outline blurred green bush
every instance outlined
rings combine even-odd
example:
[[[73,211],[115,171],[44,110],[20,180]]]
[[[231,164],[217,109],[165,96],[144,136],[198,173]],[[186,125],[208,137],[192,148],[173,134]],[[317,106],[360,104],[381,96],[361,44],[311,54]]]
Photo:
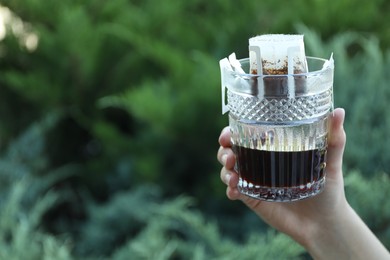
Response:
[[[5,199],[13,197],[12,189],[30,188],[29,203],[10,206],[28,216],[35,213],[28,205],[37,205],[50,189],[61,199],[46,205],[38,217],[25,228],[32,237],[37,231],[49,246],[62,248],[57,252],[65,259],[73,254],[85,256],[116,256],[120,259],[131,253],[147,258],[155,245],[163,260],[177,254],[185,259],[192,244],[201,241],[192,258],[223,257],[233,252],[212,249],[217,240],[222,240],[221,248],[233,242],[217,235],[217,224],[225,235],[246,243],[256,252],[254,244],[243,235],[256,227],[266,228],[240,205],[226,201],[219,175],[220,168],[215,158],[218,147],[217,139],[220,131],[227,123],[227,118],[220,113],[220,81],[218,61],[234,51],[240,57],[247,57],[247,39],[255,34],[270,33],[304,33],[307,54],[327,58],[333,51],[336,64],[335,77],[335,104],[346,109],[346,128],[348,139],[345,157],[345,169],[355,171],[347,188],[355,199],[365,189],[372,189],[371,201],[354,199],[354,203],[384,242],[389,246],[388,213],[381,211],[380,220],[373,220],[376,215],[366,214],[377,198],[385,198],[376,187],[390,169],[389,142],[390,119],[387,115],[387,101],[390,97],[389,80],[390,54],[389,5],[386,1],[378,0],[356,4],[350,0],[343,0],[331,4],[325,1],[290,1],[288,6],[269,1],[254,1],[239,5],[233,1],[177,0],[164,4],[149,0],[139,1],[110,0],[66,1],[0,0],[0,4],[9,7],[15,15],[7,25],[7,34],[0,42],[0,177],[7,181],[2,190]],[[172,204],[182,211],[184,215],[170,216],[157,227],[152,217],[145,216],[149,208],[157,207],[149,213],[155,214]],[[181,198],[175,199],[181,193],[197,199],[197,208],[202,210],[204,216],[188,208]],[[190,232],[196,232],[199,227],[208,223],[204,218],[219,220],[203,235],[181,234],[190,226]],[[145,243],[150,235],[148,230],[165,230],[150,248]],[[2,244],[11,245],[15,240],[5,235]],[[302,251],[294,246],[290,256],[302,255]],[[236,219],[245,219],[247,227],[237,226]],[[47,250],[36,246],[37,256]],[[190,216],[195,219],[193,223],[186,222]],[[205,241],[214,233],[214,241]],[[364,179],[367,187],[358,186]],[[291,242],[280,242],[290,248]],[[149,196],[153,189],[158,195]]]
[[[251,259],[255,258],[266,259],[302,259],[305,255],[304,249],[285,235],[278,233],[274,230],[268,230],[264,232],[248,232],[243,228],[239,230],[246,235],[238,241],[226,235],[220,228],[223,215],[210,219],[196,209],[196,202],[187,196],[178,196],[173,199],[164,199],[160,188],[153,185],[143,185],[133,189],[117,192],[104,203],[98,203],[86,193],[80,194],[77,199],[69,189],[60,189],[56,184],[71,176],[75,169],[70,166],[52,170],[44,177],[36,176],[36,172],[47,172],[44,150],[46,135],[59,119],[58,115],[45,118],[30,127],[18,138],[12,144],[0,160],[0,259],[158,259]],[[346,191],[351,203],[383,242],[389,242],[390,222],[390,212],[387,207],[390,188],[390,180],[388,175],[383,174],[367,180],[358,172],[350,172],[346,178]],[[72,225],[63,223],[63,230],[54,234],[48,229],[48,219],[58,207],[65,208],[68,203],[76,203],[84,209],[84,217],[76,217],[73,213]],[[244,217],[235,220],[235,225],[249,224]]]

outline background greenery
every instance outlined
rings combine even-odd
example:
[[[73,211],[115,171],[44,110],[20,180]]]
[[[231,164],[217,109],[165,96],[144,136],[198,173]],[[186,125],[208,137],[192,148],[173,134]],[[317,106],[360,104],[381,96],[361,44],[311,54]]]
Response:
[[[362,1],[344,0],[332,2],[321,0],[295,0],[282,5],[274,1],[255,1],[240,3],[236,1],[174,0],[164,3],[148,0],[89,0],[77,1],[0,0],[0,4],[14,12],[6,26],[7,32],[0,45],[0,259],[206,259],[293,258],[303,259],[308,257],[301,247],[287,237],[268,228],[240,203],[225,199],[225,188],[219,179],[220,167],[216,160],[217,140],[220,131],[227,123],[227,117],[221,115],[219,60],[234,52],[240,57],[247,57],[247,39],[253,35],[267,33],[304,33],[307,55],[328,58],[333,51],[336,64],[335,77],[335,104],[346,109],[346,128],[348,139],[345,157],[346,188],[349,200],[386,246],[390,247],[390,184],[388,175],[390,167],[390,120],[388,116],[390,52],[390,2],[383,0]]]

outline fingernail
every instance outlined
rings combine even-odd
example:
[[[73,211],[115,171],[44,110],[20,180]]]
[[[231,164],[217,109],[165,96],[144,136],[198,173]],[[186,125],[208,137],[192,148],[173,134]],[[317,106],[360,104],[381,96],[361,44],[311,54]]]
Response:
[[[341,123],[341,127],[343,127],[345,119],[345,111],[346,110],[342,109],[341,108],[343,116],[342,117]]]
[[[223,154],[221,158],[223,165],[226,165],[227,158],[227,154]]]
[[[230,128],[229,127],[225,127],[222,131],[222,133],[230,132]]]
[[[230,185],[229,184],[231,178],[231,174],[230,173],[226,173],[225,177],[225,181],[226,185]]]

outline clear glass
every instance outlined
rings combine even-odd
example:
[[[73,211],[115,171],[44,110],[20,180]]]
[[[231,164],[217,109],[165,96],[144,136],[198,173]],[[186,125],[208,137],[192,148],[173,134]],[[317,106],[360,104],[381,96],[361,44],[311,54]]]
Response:
[[[233,149],[236,156],[236,170],[239,175],[239,191],[244,194],[257,199],[272,201],[292,201],[307,198],[315,195],[322,191],[325,184],[326,156],[328,128],[328,116],[333,107],[332,91],[333,87],[333,61],[316,58],[307,57],[309,72],[303,74],[281,75],[258,75],[238,73],[227,69],[222,72],[222,86],[227,96],[225,107],[229,112],[229,124],[231,129]],[[248,70],[248,59],[239,60],[244,71]]]

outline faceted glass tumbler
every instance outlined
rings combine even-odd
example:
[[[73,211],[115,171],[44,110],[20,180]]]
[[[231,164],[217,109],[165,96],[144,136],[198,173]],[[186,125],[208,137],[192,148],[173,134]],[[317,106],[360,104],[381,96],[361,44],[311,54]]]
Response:
[[[231,131],[231,139],[236,159],[235,169],[239,175],[239,181],[238,188],[241,193],[254,198],[269,201],[294,201],[314,196],[323,190],[325,184],[326,168],[326,159],[328,128],[328,117],[333,107],[333,60],[307,57],[309,72],[301,74],[281,75],[259,75],[238,73],[228,67],[221,66],[222,71],[223,111],[229,111],[229,123]],[[239,60],[244,71],[248,71],[248,59]]]

